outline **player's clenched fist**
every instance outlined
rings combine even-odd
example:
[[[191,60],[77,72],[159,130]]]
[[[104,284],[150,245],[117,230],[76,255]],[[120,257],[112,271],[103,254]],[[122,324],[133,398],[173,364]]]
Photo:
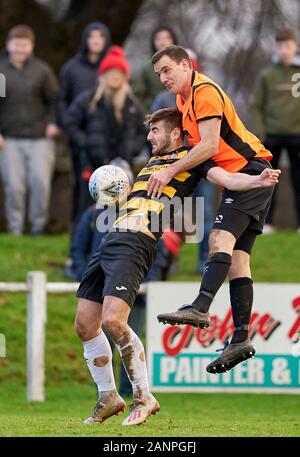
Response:
[[[268,168],[267,168],[263,170],[263,171],[260,175],[260,180],[263,187],[272,186],[278,183],[279,181],[279,177],[281,173],[281,170],[277,169],[276,170]]]

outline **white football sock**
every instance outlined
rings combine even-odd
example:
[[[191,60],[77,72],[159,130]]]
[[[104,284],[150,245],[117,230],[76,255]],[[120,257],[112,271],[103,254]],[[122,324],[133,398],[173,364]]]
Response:
[[[146,364],[144,347],[141,341],[131,328],[129,328],[129,332],[116,344],[121,356],[122,362],[128,375],[130,381],[132,385],[133,393],[133,397],[145,398],[149,396],[149,390],[147,368]]]
[[[87,362],[88,367],[93,379],[97,386],[99,395],[103,392],[111,391],[116,389],[114,376],[112,362],[112,354],[111,347],[105,334],[102,330],[99,335],[91,340],[83,342],[84,352],[84,356]]]

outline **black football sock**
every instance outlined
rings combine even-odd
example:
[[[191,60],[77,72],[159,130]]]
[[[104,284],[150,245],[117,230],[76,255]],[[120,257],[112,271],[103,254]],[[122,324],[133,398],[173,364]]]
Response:
[[[249,326],[250,320],[253,301],[253,282],[251,278],[245,277],[237,278],[230,281],[230,296],[234,326],[234,333],[232,338],[231,343],[238,343],[246,340],[248,336]]]
[[[199,294],[192,304],[197,310],[204,313],[208,312],[209,309],[214,297],[226,278],[230,267],[232,258],[229,254],[221,252],[217,252],[209,256],[208,260],[205,267],[205,270],[201,285]]]

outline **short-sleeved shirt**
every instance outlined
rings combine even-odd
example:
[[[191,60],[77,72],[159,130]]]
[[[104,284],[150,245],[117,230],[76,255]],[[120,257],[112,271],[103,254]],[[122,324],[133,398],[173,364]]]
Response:
[[[162,170],[184,157],[188,154],[189,148],[185,147],[169,152],[164,155],[151,157],[148,162],[138,175],[132,190],[123,206],[120,209],[118,217],[114,224],[116,224],[126,217],[132,215],[140,215],[144,217],[145,224],[157,239],[161,236],[163,229],[163,217],[164,203],[159,199],[153,199],[147,195],[147,187],[150,176],[157,171]],[[209,160],[192,169],[175,176],[167,185],[163,187],[162,196],[172,201],[173,197],[178,197],[182,202],[185,197],[190,196],[198,182],[200,178],[205,178],[209,169],[217,166],[213,161]]]
[[[192,84],[189,98],[185,102],[179,94],[176,99],[176,103],[183,116],[183,128],[190,146],[194,146],[200,142],[201,138],[199,133],[198,124],[202,121],[218,117],[221,121],[220,139],[218,152],[211,158],[217,165],[230,172],[236,172],[242,169],[251,160],[255,158],[263,158],[271,161],[272,156],[271,152],[267,150],[256,136],[249,132],[239,118],[233,105],[230,99],[222,89],[209,78],[204,75],[197,72],[193,72]]]

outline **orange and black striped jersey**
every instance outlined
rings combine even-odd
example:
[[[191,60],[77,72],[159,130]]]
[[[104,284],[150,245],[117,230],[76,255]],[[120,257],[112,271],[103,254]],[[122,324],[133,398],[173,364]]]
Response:
[[[125,203],[120,209],[118,217],[113,225],[115,225],[127,216],[136,215],[143,216],[146,227],[152,232],[156,239],[160,237],[164,229],[162,221],[164,203],[158,198],[153,199],[147,195],[147,184],[150,177],[154,172],[161,170],[178,160],[186,156],[190,149],[186,147],[182,147],[165,155],[151,157],[145,167],[141,170],[136,179],[134,186]],[[178,197],[182,199],[191,195],[197,183],[201,177],[205,178],[209,169],[217,165],[212,161],[206,161],[206,162],[188,171],[183,172],[176,176],[163,188],[162,196],[171,201],[174,197]]]
[[[183,118],[183,126],[189,145],[193,147],[201,141],[198,125],[199,122],[213,118],[217,118],[221,119],[221,126],[219,147],[218,151],[212,158],[217,165],[230,172],[236,172],[240,170],[253,158],[263,158],[269,160],[272,158],[272,154],[267,150],[256,136],[249,132],[239,118],[233,105],[230,99],[220,87],[209,78],[204,75],[197,72],[193,72],[193,76],[191,90],[189,98],[185,102],[179,94],[176,99],[178,109],[182,112]]]

